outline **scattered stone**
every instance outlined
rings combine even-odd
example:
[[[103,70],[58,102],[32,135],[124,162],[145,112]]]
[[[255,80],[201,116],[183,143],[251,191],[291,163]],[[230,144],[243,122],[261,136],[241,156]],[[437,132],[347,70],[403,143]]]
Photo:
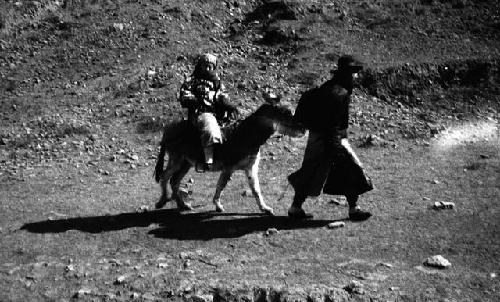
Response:
[[[138,299],[140,298],[140,294],[136,292],[133,292],[130,296],[131,299]]]
[[[123,284],[125,282],[126,278],[126,276],[124,275],[120,275],[122,276],[117,277],[114,283],[116,285]]]
[[[376,135],[372,134],[369,135],[364,138],[364,142],[363,140],[360,145],[362,147],[366,147],[385,146],[389,145],[389,142]]]
[[[191,301],[194,302],[213,302],[213,296],[211,295],[200,295],[194,294],[196,295],[191,296]]]
[[[149,293],[146,293],[142,295],[142,298],[147,301],[155,301],[158,299],[155,296]]]
[[[265,235],[268,236],[274,235],[279,233],[279,231],[275,228],[268,228],[270,229],[266,230]]]
[[[339,206],[343,206],[347,205],[347,200],[346,202],[345,198],[336,198],[332,199],[329,203],[332,204]]]
[[[145,205],[140,206],[139,208],[137,208],[136,212],[141,213],[147,212],[149,209],[149,207]]]
[[[247,190],[243,191],[241,195],[244,197],[249,197],[253,196],[253,195],[251,190]]]
[[[330,229],[332,229],[341,228],[345,226],[345,222],[339,221],[337,221],[335,222],[330,223],[326,226]]]
[[[168,268],[168,263],[158,263],[158,268],[162,268],[163,269]]]
[[[111,173],[109,171],[101,169],[98,169],[98,172],[99,174],[109,176]]]
[[[451,263],[441,255],[434,255],[436,256],[429,257],[424,263],[424,265],[432,267],[441,268],[446,268],[451,267]]]
[[[389,263],[379,263],[379,265],[385,267],[389,268],[393,268],[393,265]]]
[[[188,252],[181,252],[179,255],[180,258],[183,259],[189,259],[190,257],[190,253]]]
[[[496,278],[497,278],[497,274],[495,273],[490,273],[490,278],[493,278],[491,279]]]
[[[433,209],[437,210],[448,209],[454,209],[455,207],[455,203],[451,202],[438,201],[433,204]]]
[[[348,285],[347,284],[344,288],[344,290],[348,292],[348,293],[355,294],[363,295],[365,292],[364,288],[362,283],[356,280],[351,280]]]
[[[86,295],[90,295],[92,293],[91,289],[87,288],[82,288],[80,289],[75,293],[73,297],[76,298],[82,298]]]
[[[114,29],[119,31],[123,31],[124,29],[124,24],[122,23],[114,23],[113,26]]]

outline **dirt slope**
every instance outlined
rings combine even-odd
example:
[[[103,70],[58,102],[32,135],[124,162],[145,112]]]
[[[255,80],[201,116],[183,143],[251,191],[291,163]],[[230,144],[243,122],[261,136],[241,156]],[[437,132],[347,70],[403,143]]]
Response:
[[[259,1],[65,0],[16,1],[2,0],[0,6],[0,301],[65,301],[77,298],[84,301],[235,300],[284,301],[496,301],[500,299],[499,273],[500,145],[498,125],[499,99],[500,4],[494,0],[390,1]],[[375,216],[365,223],[348,222],[341,229],[328,229],[328,223],[345,219],[347,210],[341,197],[323,196],[306,204],[316,219],[303,222],[290,222],[285,216],[293,192],[286,184],[286,176],[300,165],[306,140],[273,136],[262,149],[261,182],[266,201],[275,209],[276,217],[260,216],[254,201],[246,195],[247,186],[243,175],[237,174],[227,188],[222,200],[229,213],[216,215],[210,202],[217,175],[190,173],[185,181],[196,211],[179,214],[171,204],[163,211],[150,211],[160,194],[152,176],[162,125],[182,117],[176,98],[178,88],[197,54],[207,51],[219,55],[222,77],[234,102],[240,106],[245,117],[261,103],[261,92],[271,89],[294,106],[301,92],[327,78],[339,55],[352,53],[367,63],[353,101],[350,136],[377,187],[361,201]],[[426,258],[440,254],[453,263],[450,269],[437,270],[422,265]],[[432,210],[433,203],[443,201],[456,203],[453,210]]]

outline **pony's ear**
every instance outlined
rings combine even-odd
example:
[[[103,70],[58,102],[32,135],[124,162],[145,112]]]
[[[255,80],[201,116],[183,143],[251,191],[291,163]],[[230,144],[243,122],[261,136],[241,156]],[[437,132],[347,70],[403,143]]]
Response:
[[[267,91],[263,93],[263,97],[266,103],[273,105],[274,105],[278,104],[281,100],[281,96],[279,95],[277,95],[271,92],[267,92]]]

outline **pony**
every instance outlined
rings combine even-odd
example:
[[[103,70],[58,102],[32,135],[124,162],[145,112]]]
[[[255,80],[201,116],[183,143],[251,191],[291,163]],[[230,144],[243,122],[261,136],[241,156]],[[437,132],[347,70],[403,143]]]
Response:
[[[222,192],[235,170],[243,170],[247,177],[250,188],[260,210],[265,214],[274,215],[273,209],[264,202],[260,188],[258,173],[260,158],[260,148],[275,132],[293,137],[300,137],[305,134],[305,130],[300,124],[296,122],[291,111],[288,107],[281,104],[279,98],[275,99],[268,98],[257,110],[246,118],[235,122],[221,129],[223,136],[223,143],[215,146],[214,153],[214,163],[212,172],[221,171],[213,198],[213,203],[217,212],[225,212],[220,199]],[[161,184],[161,197],[155,205],[156,210],[162,208],[165,204],[173,199],[176,203],[179,210],[193,210],[192,206],[185,201],[179,190],[182,179],[197,162],[203,162],[203,154],[199,131],[187,120],[182,120],[165,125],[155,168],[155,180]],[[168,163],[164,170],[165,153],[168,153]],[[170,181],[171,192],[167,189]]]

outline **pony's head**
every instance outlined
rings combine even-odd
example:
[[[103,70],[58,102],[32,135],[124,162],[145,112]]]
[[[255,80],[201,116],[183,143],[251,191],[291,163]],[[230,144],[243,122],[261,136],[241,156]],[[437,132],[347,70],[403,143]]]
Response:
[[[300,137],[304,135],[305,131],[304,127],[295,120],[293,114],[291,110],[287,105],[280,103],[279,97],[269,99],[265,97],[266,103],[260,106],[254,114],[254,115],[264,119],[272,123],[273,127],[278,133],[294,137]]]

